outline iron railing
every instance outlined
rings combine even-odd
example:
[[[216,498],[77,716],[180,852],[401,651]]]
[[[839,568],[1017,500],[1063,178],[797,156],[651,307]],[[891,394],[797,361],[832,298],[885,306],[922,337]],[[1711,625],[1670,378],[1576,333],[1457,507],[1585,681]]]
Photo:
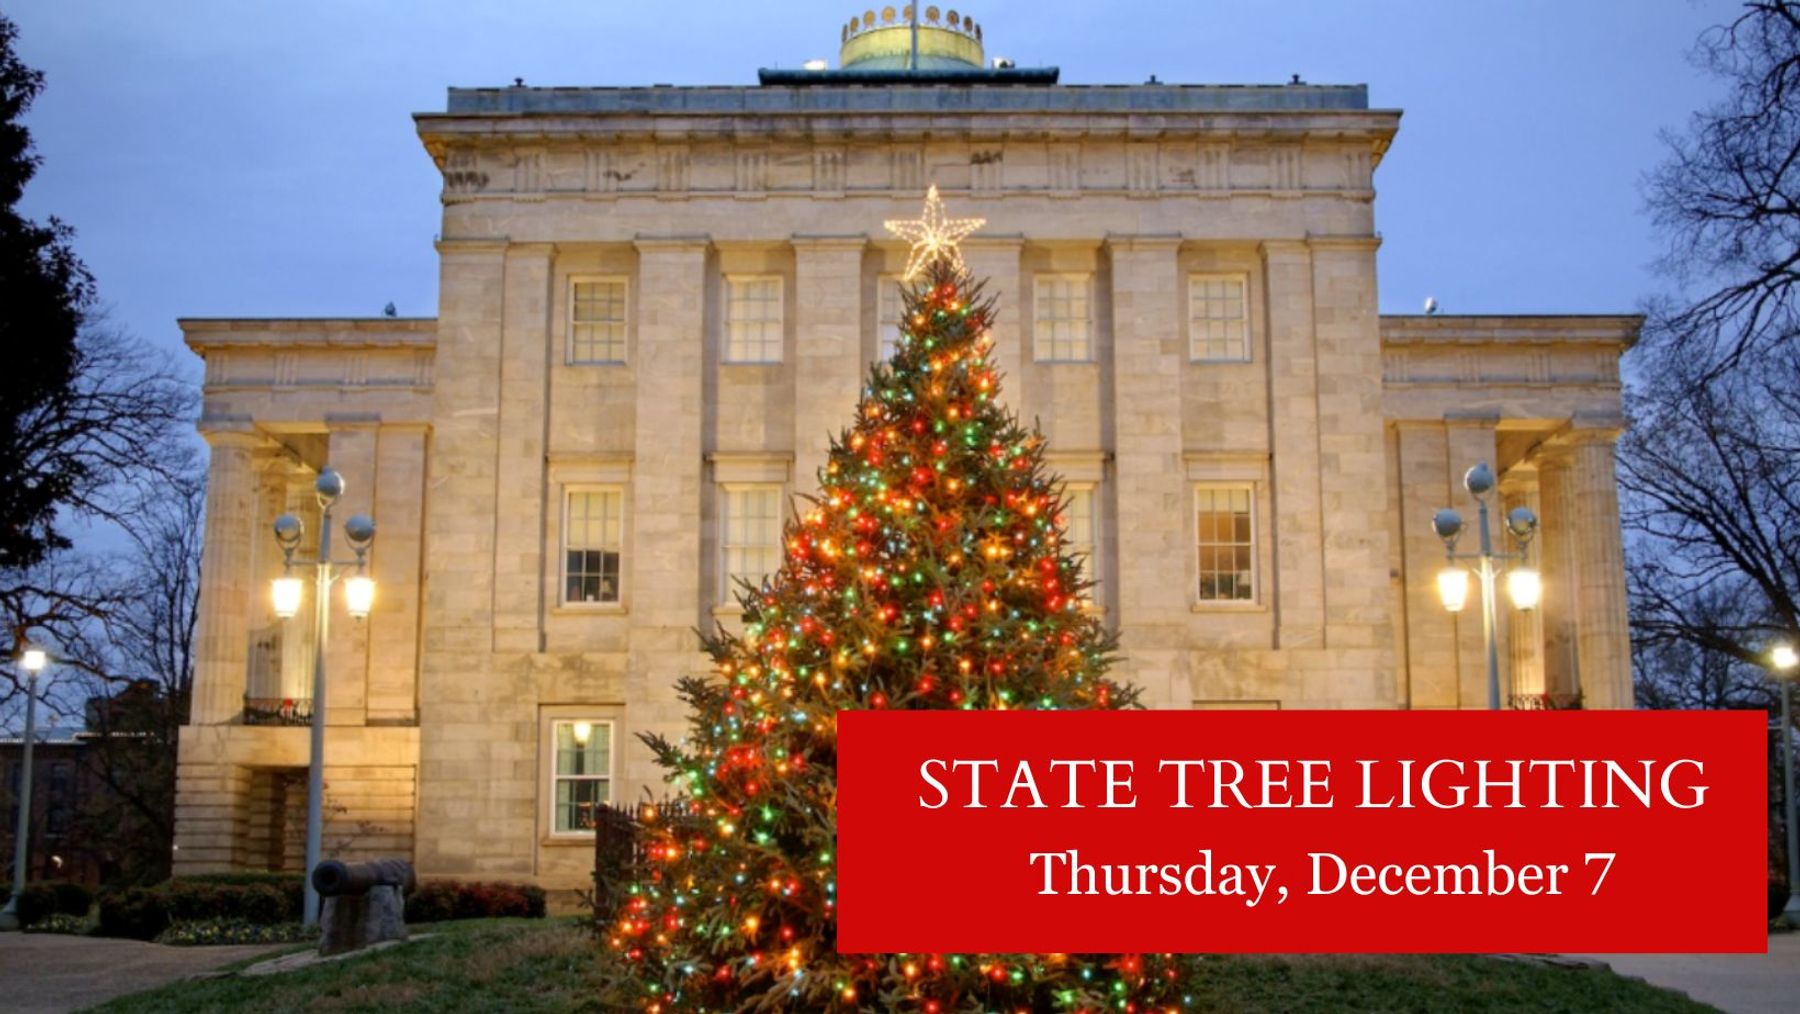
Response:
[[[1537,693],[1513,694],[1510,698],[1510,708],[1514,710],[1583,710],[1582,695],[1578,692],[1573,693],[1559,692],[1541,692]]]
[[[602,930],[611,921],[632,881],[642,872],[651,846],[660,830],[673,828],[678,837],[689,828],[698,830],[704,820],[696,803],[684,797],[666,797],[660,800],[646,800],[638,804],[605,803],[594,809],[595,854],[593,906],[597,929]]]
[[[310,726],[313,712],[311,698],[257,698],[245,696],[242,721],[246,725]]]

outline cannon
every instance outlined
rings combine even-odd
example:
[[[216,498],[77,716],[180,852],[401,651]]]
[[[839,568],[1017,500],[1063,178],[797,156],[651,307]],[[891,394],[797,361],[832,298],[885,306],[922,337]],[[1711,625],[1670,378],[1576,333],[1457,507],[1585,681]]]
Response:
[[[385,858],[361,863],[324,860],[316,866],[311,874],[312,885],[322,899],[320,955],[329,955],[356,950],[377,943],[407,939],[404,912],[405,895],[416,887],[416,875],[409,861],[399,858]]]

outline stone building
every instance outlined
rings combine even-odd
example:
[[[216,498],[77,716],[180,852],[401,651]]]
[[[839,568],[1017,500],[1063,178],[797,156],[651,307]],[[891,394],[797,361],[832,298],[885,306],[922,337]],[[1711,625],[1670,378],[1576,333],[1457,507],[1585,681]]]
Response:
[[[929,8],[917,36],[886,9],[846,25],[839,70],[763,71],[759,86],[450,89],[446,109],[415,117],[425,151],[443,173],[439,308],[435,319],[184,319],[187,342],[206,362],[203,432],[212,449],[199,672],[180,757],[179,858],[185,868],[293,866],[307,752],[311,624],[274,619],[266,585],[282,566],[268,520],[292,508],[317,532],[311,477],[328,462],[348,479],[339,515],[367,509],[381,526],[369,562],[381,590],[367,622],[336,615],[329,653],[327,851],[412,854],[423,874],[585,883],[592,857],[583,825],[593,802],[663,791],[638,732],[682,729],[675,678],[704,668],[694,630],[734,620],[728,582],[773,569],[789,496],[810,490],[830,434],[847,422],[866,366],[891,347],[906,247],[882,231],[883,219],[914,216],[927,184],[939,186],[953,213],[987,218],[963,253],[1003,302],[994,335],[1010,404],[1041,425],[1072,494],[1071,525],[1100,583],[1094,604],[1124,636],[1124,672],[1160,708],[1450,708],[1486,706],[1480,610],[1447,615],[1434,593],[1445,550],[1429,526],[1436,506],[1471,508],[1459,477],[1478,460],[1494,464],[1505,503],[1539,508],[1542,610],[1503,617],[1504,684],[1513,702],[1631,706],[1613,446],[1621,422],[1618,359],[1639,325],[1629,316],[1382,316],[1378,311],[1374,174],[1400,123],[1358,86],[1057,85],[1055,70],[986,64],[979,24]]]

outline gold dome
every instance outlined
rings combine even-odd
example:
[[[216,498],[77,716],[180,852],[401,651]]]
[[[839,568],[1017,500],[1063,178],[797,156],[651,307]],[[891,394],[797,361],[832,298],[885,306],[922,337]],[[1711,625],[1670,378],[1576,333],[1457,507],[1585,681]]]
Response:
[[[885,70],[945,70],[980,69],[985,66],[981,29],[973,20],[954,10],[944,12],[935,6],[926,6],[917,25],[918,62],[915,68],[910,62],[913,43],[913,6],[898,8],[887,6],[877,11],[872,9],[853,19],[843,28],[839,64],[842,69]]]

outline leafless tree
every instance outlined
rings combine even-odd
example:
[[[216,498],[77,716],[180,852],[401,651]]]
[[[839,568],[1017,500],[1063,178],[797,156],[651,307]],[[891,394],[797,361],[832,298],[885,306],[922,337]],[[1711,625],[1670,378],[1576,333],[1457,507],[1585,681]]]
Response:
[[[1800,6],[1783,0],[1752,0],[1730,22],[1703,33],[1692,55],[1697,64],[1724,82],[1727,92],[1718,103],[1693,115],[1686,133],[1665,136],[1670,155],[1647,179],[1648,207],[1667,244],[1659,267],[1684,292],[1652,303],[1647,331],[1714,372],[1731,367],[1745,356],[1786,343],[1796,332],[1800,278]]]

